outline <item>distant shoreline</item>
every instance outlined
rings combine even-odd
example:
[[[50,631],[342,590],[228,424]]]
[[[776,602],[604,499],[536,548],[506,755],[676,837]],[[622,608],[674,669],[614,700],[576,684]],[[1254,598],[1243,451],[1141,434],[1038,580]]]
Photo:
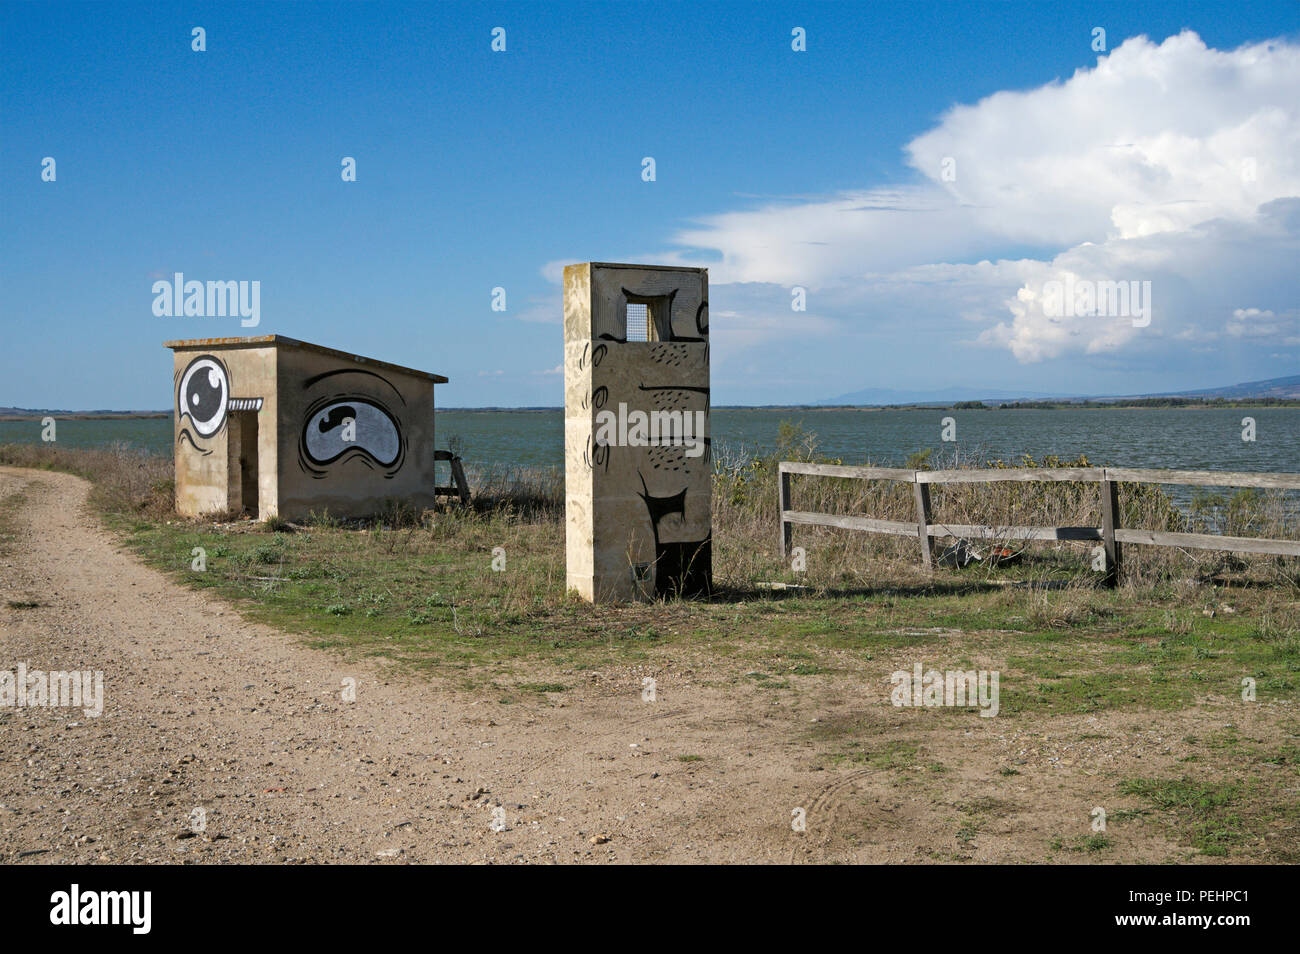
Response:
[[[988,402],[970,401],[945,403],[874,405],[785,405],[739,406],[715,405],[712,410],[788,411],[865,411],[918,410],[1068,410],[1074,409],[1091,410],[1120,409],[1147,410],[1174,409],[1184,410],[1251,408],[1289,408],[1300,407],[1300,399],[1265,398],[1199,401],[1159,398],[1117,402],[1105,401],[1061,401]]]
[[[114,411],[108,412],[84,411],[32,411],[32,412],[0,414],[0,422],[25,422],[40,421],[45,417],[52,417],[58,420],[122,420],[137,419],[141,420],[171,418],[172,411]]]
[[[1265,398],[1198,401],[1187,399],[1152,398],[1121,402],[1099,401],[1061,401],[987,402],[969,401],[928,404],[858,405],[714,405],[712,411],[792,412],[807,413],[838,411],[874,412],[907,410],[928,411],[999,410],[1153,410],[1168,409],[1191,410],[1253,408],[1300,408],[1300,399]],[[38,422],[47,417],[63,420],[145,420],[171,418],[172,411],[82,411],[24,410],[0,413],[0,422]],[[437,407],[434,413],[563,413],[563,406],[492,407]]]

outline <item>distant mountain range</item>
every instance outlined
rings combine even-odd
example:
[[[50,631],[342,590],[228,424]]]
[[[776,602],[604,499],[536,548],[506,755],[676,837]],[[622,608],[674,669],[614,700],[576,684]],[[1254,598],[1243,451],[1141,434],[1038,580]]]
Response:
[[[964,387],[954,387],[931,391],[904,391],[881,388],[869,388],[815,402],[815,406],[881,406],[903,404],[926,404],[949,405],[958,401],[982,401],[998,403],[1021,401],[1049,401],[1072,402],[1088,400],[1113,402],[1158,398],[1197,398],[1235,400],[1270,398],[1300,400],[1300,375],[1290,376],[1213,388],[1174,392],[1159,392],[1123,395],[1069,395]]]
[[[1197,397],[1222,398],[1230,400],[1253,399],[1257,398],[1300,399],[1300,375],[1290,376],[1239,384],[1213,389],[1150,395],[1148,397]]]

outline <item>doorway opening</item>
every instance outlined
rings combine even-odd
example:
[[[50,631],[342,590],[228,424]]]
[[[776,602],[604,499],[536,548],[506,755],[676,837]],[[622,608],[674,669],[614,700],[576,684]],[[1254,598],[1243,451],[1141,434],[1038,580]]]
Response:
[[[258,416],[256,411],[232,412],[228,417],[228,493],[230,509],[235,512],[249,514],[255,519],[259,517],[260,506],[258,486]]]

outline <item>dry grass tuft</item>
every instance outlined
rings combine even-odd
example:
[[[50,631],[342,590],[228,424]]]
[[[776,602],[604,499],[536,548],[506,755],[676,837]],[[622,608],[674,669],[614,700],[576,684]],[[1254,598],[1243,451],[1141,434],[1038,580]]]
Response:
[[[119,442],[101,449],[65,448],[50,444],[0,444],[0,464],[73,473],[92,481],[91,503],[107,514],[157,519],[174,515],[174,469],[172,460]]]
[[[914,538],[797,526],[794,543],[805,551],[806,566],[798,572],[777,553],[777,462],[785,460],[844,463],[818,454],[816,436],[783,424],[775,449],[766,455],[719,443],[713,454],[714,576],[719,590],[743,596],[766,582],[799,583],[818,593],[881,589],[924,590],[937,586],[982,588],[1008,582],[1073,590],[1050,601],[1053,618],[1093,613],[1086,595],[1099,576],[1089,569],[1093,542],[1020,541],[1009,532],[1001,539],[973,543],[984,554],[1005,550],[1010,557],[925,573]],[[474,498],[469,508],[451,500],[432,511],[420,511],[396,500],[367,521],[341,521],[321,513],[307,522],[316,528],[345,527],[407,531],[438,526],[439,534],[470,548],[517,544],[529,538],[557,540],[562,558],[565,477],[558,469],[475,467],[468,474]],[[0,445],[0,463],[70,471],[93,480],[93,503],[104,512],[151,519],[174,518],[172,461],[119,444],[102,450],[69,449],[48,445]],[[1010,482],[1006,483],[934,485],[932,495],[934,522],[994,526],[1100,526],[1099,487],[1090,483]],[[1127,484],[1121,490],[1122,522],[1128,528],[1201,531],[1295,539],[1300,536],[1295,501],[1282,494],[1250,490],[1226,494],[1196,493],[1184,510],[1160,486]],[[1127,546],[1123,582],[1129,586],[1195,586],[1212,581],[1300,586],[1300,561],[1290,558]],[[794,509],[912,521],[916,514],[910,486],[894,482],[795,476],[791,479]],[[937,461],[926,451],[912,455],[906,466],[920,468],[1092,466],[1087,459],[1025,458],[1013,464],[952,453]],[[935,540],[936,557],[958,542],[953,537]]]

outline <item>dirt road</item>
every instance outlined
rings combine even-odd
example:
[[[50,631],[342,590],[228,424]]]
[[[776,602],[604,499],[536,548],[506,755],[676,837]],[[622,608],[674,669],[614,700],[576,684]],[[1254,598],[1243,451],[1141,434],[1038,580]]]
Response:
[[[816,697],[704,686],[689,669],[660,676],[656,702],[643,702],[636,673],[597,673],[551,704],[505,704],[434,681],[397,679],[301,645],[294,637],[243,620],[222,602],[177,585],[128,554],[85,508],[86,482],[64,474],[0,468],[0,501],[21,495],[0,560],[0,670],[102,670],[105,710],[96,718],[72,708],[0,707],[0,862],[391,862],[926,861],[945,856],[978,861],[1042,861],[1052,835],[1083,832],[1106,774],[1176,765],[1182,716],[1061,719],[1033,730],[979,718],[932,733],[925,751],[953,768],[932,785],[900,784],[883,768],[824,766],[808,730],[813,721],[853,716],[869,735],[888,734],[905,716],[886,704],[864,707],[861,692],[829,682]],[[1146,836],[1104,860],[1160,860],[1178,856],[1175,845]],[[807,831],[791,830],[795,808],[805,809]],[[1014,757],[1023,768],[1008,779],[997,770]],[[356,679],[356,701],[343,701],[344,680]],[[979,824],[971,827],[969,805],[983,798]]]
[[[53,862],[236,861],[607,861],[776,859],[789,854],[792,833],[784,819],[799,788],[796,751],[776,733],[749,734],[753,714],[726,704],[712,692],[693,690],[688,697],[661,683],[654,703],[643,702],[639,691],[610,694],[596,685],[560,706],[501,705],[435,684],[396,681],[300,645],[282,633],[247,622],[216,600],[178,586],[126,553],[84,508],[87,484],[69,475],[0,468],[0,499],[19,492],[24,497],[9,552],[0,557],[0,670],[99,670],[105,674],[104,713],[96,719],[75,708],[0,708],[0,856]],[[206,812],[205,832],[192,835],[195,808]],[[342,700],[345,679],[356,679],[355,703]],[[702,756],[699,762],[680,762],[683,751]]]

